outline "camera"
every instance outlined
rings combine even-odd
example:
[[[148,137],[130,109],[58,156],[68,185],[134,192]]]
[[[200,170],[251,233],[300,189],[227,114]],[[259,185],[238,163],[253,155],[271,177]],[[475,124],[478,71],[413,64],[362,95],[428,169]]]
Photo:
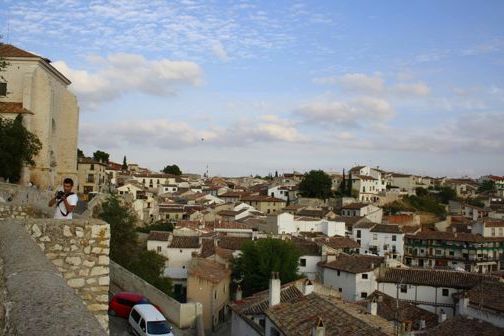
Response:
[[[63,191],[57,191],[55,195],[56,199],[60,200],[61,199],[65,196],[65,192]]]

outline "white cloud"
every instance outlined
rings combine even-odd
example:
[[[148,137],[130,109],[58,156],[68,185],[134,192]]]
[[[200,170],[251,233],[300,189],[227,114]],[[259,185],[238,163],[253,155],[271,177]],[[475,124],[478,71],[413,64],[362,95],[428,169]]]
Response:
[[[385,88],[384,81],[379,75],[374,75],[372,76],[360,73],[349,73],[342,76],[332,76],[315,78],[313,81],[317,84],[332,85],[338,84],[342,86],[346,90],[362,92],[369,93],[378,93],[383,92]]]
[[[379,98],[365,96],[346,101],[320,98],[307,103],[294,112],[304,120],[310,122],[314,122],[324,124],[337,124],[354,126],[384,121],[394,117],[394,109],[387,100]]]
[[[238,146],[254,144],[258,142],[270,143],[275,142],[294,143],[307,141],[306,137],[300,134],[293,123],[273,115],[265,115],[256,120],[244,120],[232,124],[227,127],[210,127],[206,129],[198,129],[188,123],[171,121],[166,119],[134,120],[119,122],[112,126],[95,123],[86,123],[81,126],[80,135],[81,143],[99,148],[111,148],[123,146],[141,146],[145,148],[184,148],[202,145],[225,146]]]
[[[177,87],[182,84],[199,85],[202,81],[202,70],[198,64],[186,61],[173,61],[168,59],[154,60],[147,60],[141,55],[119,53],[110,55],[106,58],[94,57],[94,62],[99,68],[95,73],[84,70],[73,69],[62,61],[51,63],[72,81],[71,89],[78,95],[82,103],[92,105],[112,100],[128,92],[138,92],[160,96],[172,95],[176,93]]]
[[[431,90],[429,86],[422,82],[418,82],[414,83],[399,83],[392,87],[393,92],[401,96],[401,95],[412,96],[427,96],[430,94]]]
[[[229,60],[229,56],[225,49],[223,45],[220,41],[214,41],[212,44],[211,49],[212,47],[212,51],[216,57],[222,61],[227,61]]]

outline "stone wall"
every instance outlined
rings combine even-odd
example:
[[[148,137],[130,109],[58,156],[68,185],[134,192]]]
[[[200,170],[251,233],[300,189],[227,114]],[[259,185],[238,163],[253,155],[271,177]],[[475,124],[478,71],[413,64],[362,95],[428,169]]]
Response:
[[[161,309],[164,316],[171,322],[180,328],[192,328],[196,327],[197,321],[202,315],[202,307],[201,303],[194,302],[186,303],[181,303],[161,291],[119,265],[111,261],[110,263],[111,283],[121,289],[127,291],[131,291],[141,293]]]
[[[89,311],[93,313],[104,329],[108,330],[108,318],[107,311],[108,307],[109,271],[109,254],[110,228],[108,224],[100,220],[95,219],[83,220],[25,219],[24,224],[27,230],[35,240],[47,257],[57,268],[61,272],[69,287],[74,288],[76,292],[83,300]]]
[[[82,300],[73,289],[69,287],[62,275],[48,259],[26,231],[24,220],[17,220],[5,219],[0,221],[0,336],[19,336],[26,335],[49,336],[67,336],[82,335],[96,336],[107,335],[98,321],[89,311]]]

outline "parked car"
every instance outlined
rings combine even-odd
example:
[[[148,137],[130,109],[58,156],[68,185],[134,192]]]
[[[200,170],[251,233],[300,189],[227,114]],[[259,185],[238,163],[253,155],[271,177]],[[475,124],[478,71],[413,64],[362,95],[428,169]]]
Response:
[[[128,318],[131,310],[136,304],[149,303],[149,300],[142,295],[137,293],[131,292],[119,292],[112,297],[109,303],[108,313],[113,316],[117,316],[125,318]]]
[[[128,333],[141,336],[174,336],[172,332],[172,328],[169,324],[166,319],[159,311],[156,307],[150,304],[136,304],[131,311],[128,320]]]

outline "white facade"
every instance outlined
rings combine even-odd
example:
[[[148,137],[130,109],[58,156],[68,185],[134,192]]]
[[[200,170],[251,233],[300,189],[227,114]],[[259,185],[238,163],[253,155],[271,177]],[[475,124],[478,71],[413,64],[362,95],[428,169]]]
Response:
[[[369,204],[365,205],[358,208],[350,206],[352,205],[347,205],[342,208],[341,213],[342,216],[348,216],[352,217],[359,216],[364,216],[369,220],[374,223],[381,223],[383,218],[383,209],[374,205]]]
[[[117,188],[117,191],[119,195],[127,195],[129,194],[133,196],[133,200],[137,198],[137,192],[142,191],[143,191],[143,189],[133,184],[129,183]]]
[[[452,295],[456,293],[461,293],[462,290],[446,287],[439,287],[425,286],[410,284],[402,284],[398,286],[394,283],[378,283],[378,290],[386,294],[395,298],[398,297],[399,300],[407,300],[421,308],[437,314],[441,314],[441,309],[450,317],[454,316],[455,312],[455,303]]]
[[[493,311],[486,309],[481,309],[480,307],[470,304],[469,299],[470,298],[464,297],[459,300],[459,301],[456,307],[456,311],[457,315],[462,315],[467,317],[471,317],[478,320],[482,320],[490,323],[500,328],[504,328],[504,317],[501,313]]]
[[[174,177],[170,177],[162,174],[139,174],[133,176],[133,179],[148,188],[157,188],[161,185],[172,185],[176,184],[176,180]]]
[[[343,299],[351,301],[358,301],[365,298],[377,289],[377,285],[375,273],[376,272],[372,271],[361,273],[351,273],[340,270],[331,269],[323,266],[322,271],[323,285],[339,290]]]
[[[176,185],[158,185],[158,194],[161,195],[159,194],[169,193],[173,193],[178,191],[178,186]]]
[[[352,237],[355,240],[360,243],[360,254],[366,254],[371,253],[381,256],[389,255],[391,258],[401,260],[404,253],[404,233],[373,232],[372,229],[361,228],[353,228]]]
[[[317,264],[322,261],[322,256],[305,255],[299,257],[299,260],[298,273],[302,274],[306,277],[311,280],[318,280],[319,278],[319,268]]]
[[[294,234],[300,232],[319,232],[331,237],[336,235],[345,236],[345,223],[343,222],[330,221],[325,219],[313,220],[303,219],[303,217],[299,217],[295,218],[294,215],[287,213],[283,213],[275,216],[268,216],[267,221],[267,226],[263,229],[267,232],[277,234]]]
[[[147,250],[155,251],[166,258],[164,275],[171,278],[176,279],[187,279],[187,270],[191,263],[193,253],[200,253],[202,248],[174,248],[168,247],[168,242],[164,241],[159,241],[147,240]]]
[[[231,327],[231,336],[237,335],[244,336],[261,336],[262,334],[252,327],[242,318],[236,313],[232,310]],[[256,322],[259,324],[259,321]]]

